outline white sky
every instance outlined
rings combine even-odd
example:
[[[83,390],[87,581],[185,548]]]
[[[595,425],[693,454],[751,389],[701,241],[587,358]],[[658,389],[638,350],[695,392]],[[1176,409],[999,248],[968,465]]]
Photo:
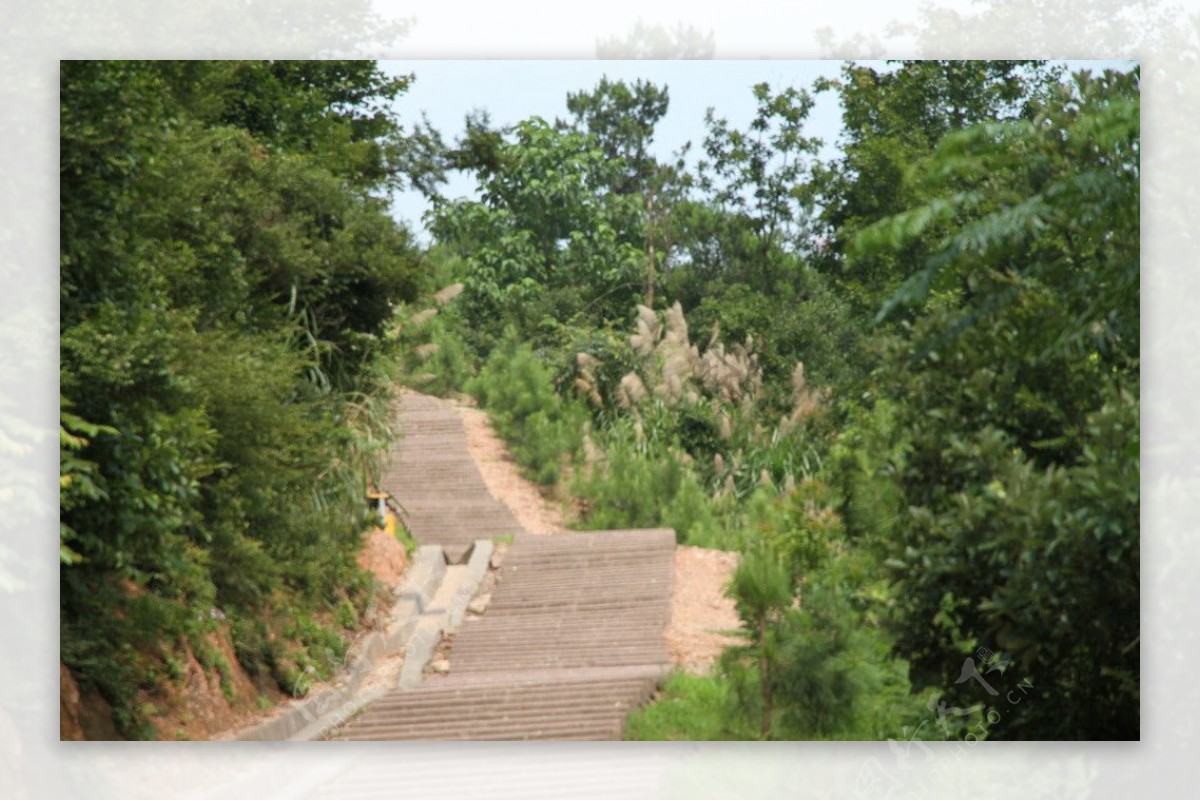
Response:
[[[853,2],[830,2],[826,0],[756,0],[752,2],[697,3],[692,0],[606,0],[602,2],[563,2],[559,0],[522,0],[518,2],[446,2],[442,0],[375,0],[374,6],[385,18],[408,18],[414,23],[403,41],[403,52],[416,58],[594,58],[596,41],[628,35],[635,20],[671,30],[680,25],[715,35],[715,59],[812,58],[825,56],[815,33],[823,28],[882,37],[892,21],[914,18],[926,0],[857,0]],[[902,34],[888,37],[894,47],[907,41]]]

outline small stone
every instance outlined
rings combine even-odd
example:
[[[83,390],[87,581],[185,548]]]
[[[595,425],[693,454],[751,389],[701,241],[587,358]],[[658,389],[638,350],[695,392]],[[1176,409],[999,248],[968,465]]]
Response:
[[[441,674],[446,674],[450,672],[450,662],[445,659],[438,659],[431,662],[430,667],[433,672]]]
[[[491,595],[488,593],[479,596],[471,601],[467,606],[467,610],[473,614],[482,615],[490,602]]]
[[[489,561],[489,564],[492,569],[498,569],[501,565],[503,561],[503,555],[498,551],[493,551]]]

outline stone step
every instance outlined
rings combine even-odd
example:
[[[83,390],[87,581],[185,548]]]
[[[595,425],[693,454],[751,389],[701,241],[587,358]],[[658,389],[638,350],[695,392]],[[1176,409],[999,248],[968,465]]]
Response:
[[[425,708],[439,709],[457,704],[473,704],[485,701],[497,707],[528,705],[533,697],[540,699],[585,697],[589,694],[610,693],[614,690],[643,690],[650,682],[646,679],[599,680],[592,682],[553,682],[537,685],[519,683],[519,677],[509,676],[510,682],[468,685],[456,688],[452,686],[425,691],[429,683],[408,691],[394,690],[377,699],[372,707],[372,713],[388,710],[403,709],[413,713]]]

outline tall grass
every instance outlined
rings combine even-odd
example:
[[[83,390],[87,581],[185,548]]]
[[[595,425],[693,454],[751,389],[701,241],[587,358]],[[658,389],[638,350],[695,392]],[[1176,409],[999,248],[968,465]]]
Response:
[[[627,420],[604,432],[599,456],[577,476],[572,488],[575,495],[584,501],[585,514],[581,525],[590,529],[665,527],[674,529],[680,542],[698,542],[713,543],[720,539],[721,528],[712,499],[689,464],[688,457],[666,441],[648,441],[643,429]]]

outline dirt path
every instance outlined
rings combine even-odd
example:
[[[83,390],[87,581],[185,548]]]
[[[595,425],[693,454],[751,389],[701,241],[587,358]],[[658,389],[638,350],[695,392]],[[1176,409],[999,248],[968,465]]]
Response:
[[[690,673],[707,674],[724,648],[741,642],[740,638],[723,633],[739,628],[740,623],[733,600],[725,596],[724,589],[738,563],[738,554],[712,549],[680,545],[675,550],[675,579],[670,622],[666,634],[668,646],[678,666]]]
[[[491,427],[487,414],[479,409],[457,402],[454,406],[463,420],[469,450],[491,494],[507,506],[526,531],[533,533],[554,533],[567,531],[564,513],[545,499],[534,484],[522,476],[517,465],[507,450],[504,442]]]
[[[739,642],[738,638],[722,633],[739,628],[739,622],[733,600],[724,596],[724,589],[737,563],[737,554],[692,546],[677,546],[675,556],[675,576],[670,622],[666,635],[668,646],[677,665],[691,673],[707,673],[725,647]],[[562,510],[545,499],[534,484],[523,477],[501,438],[494,432],[484,411],[461,403],[454,403],[466,429],[468,448],[493,496],[507,505],[527,531],[549,533],[566,531],[566,518]]]

